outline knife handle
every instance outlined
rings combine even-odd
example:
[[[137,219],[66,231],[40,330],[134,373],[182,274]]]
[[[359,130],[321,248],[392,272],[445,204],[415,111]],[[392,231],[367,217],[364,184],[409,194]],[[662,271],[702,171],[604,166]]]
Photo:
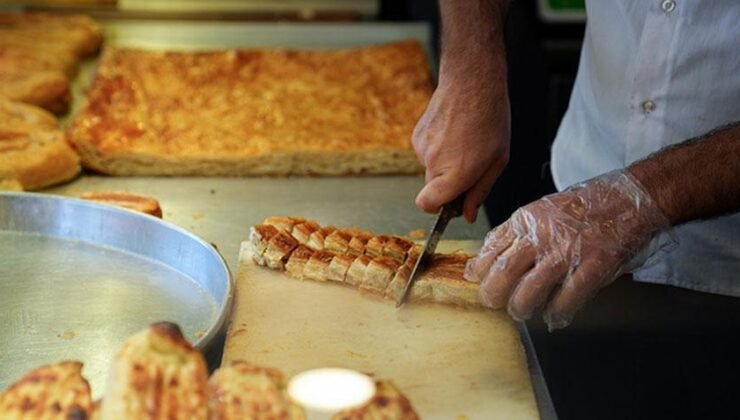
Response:
[[[446,209],[450,219],[458,217],[462,215],[464,200],[467,193],[463,193],[455,199],[449,203],[445,205]]]

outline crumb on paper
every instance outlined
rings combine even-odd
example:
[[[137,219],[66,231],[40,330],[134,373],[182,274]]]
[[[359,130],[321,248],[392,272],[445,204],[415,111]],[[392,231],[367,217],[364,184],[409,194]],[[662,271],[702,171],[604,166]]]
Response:
[[[421,239],[425,237],[427,233],[427,229],[419,228],[421,229],[416,229],[409,232],[408,235],[411,239]]]
[[[241,326],[237,328],[236,328],[230,332],[229,336],[232,338],[245,333],[247,332],[247,328],[245,326]]]
[[[201,338],[204,336],[205,336],[206,332],[204,330],[200,330],[195,333],[196,338],[200,339]]]
[[[68,329],[70,330],[65,330],[64,332],[57,334],[57,337],[64,340],[71,340],[75,338],[76,334],[74,330]]]
[[[363,354],[359,353],[349,350],[346,351],[346,352],[348,356],[355,358],[362,359],[368,359],[368,356],[367,356]]]
[[[202,219],[205,215],[205,214],[201,212],[197,212],[192,214],[192,218],[197,221],[198,220]]]

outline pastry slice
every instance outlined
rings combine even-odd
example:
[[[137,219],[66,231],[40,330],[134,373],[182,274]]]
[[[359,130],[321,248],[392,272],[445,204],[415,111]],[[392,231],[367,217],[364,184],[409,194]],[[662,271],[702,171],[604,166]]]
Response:
[[[152,198],[134,194],[122,192],[89,192],[81,194],[80,198],[90,201],[117,206],[147,214],[160,218],[162,218],[162,210],[158,201]]]
[[[331,420],[418,420],[419,417],[410,402],[402,392],[390,381],[376,381],[376,392],[372,399],[362,406],[355,408],[343,411],[333,416]]]
[[[264,260],[263,256],[268,247],[268,241],[278,233],[278,229],[272,225],[265,224],[261,225],[255,225],[250,228],[249,242],[252,247],[252,258],[258,265],[266,265],[266,261]]]
[[[324,245],[324,249],[334,252],[338,254],[344,254],[348,252],[349,248],[349,244],[352,239],[352,234],[342,229],[337,229],[332,232],[325,238]]]
[[[302,223],[296,224],[291,232],[292,236],[300,243],[304,244],[308,244],[309,239],[312,234],[320,229],[320,227],[315,221],[307,220]]]
[[[364,255],[359,255],[361,256],[357,256],[350,266],[347,272],[346,277],[346,283],[358,287],[362,285],[364,280],[366,270],[371,260],[372,259]]]
[[[324,282],[329,280],[330,274],[330,263],[334,257],[333,253],[321,250],[314,252],[304,268],[303,275],[305,279]]]
[[[295,225],[302,223],[306,220],[301,218],[287,217],[279,217],[270,217],[264,220],[263,224],[273,226],[278,229],[282,230],[290,234],[292,231]]]
[[[349,269],[356,257],[352,255],[336,254],[332,260],[329,266],[329,280],[337,282],[345,282],[347,273]]]
[[[268,267],[274,269],[283,269],[285,263],[293,250],[299,245],[298,241],[285,231],[280,231],[268,241],[268,245],[263,255],[263,257]]]
[[[304,271],[306,265],[313,255],[315,251],[305,245],[301,244],[292,252],[285,265],[285,268],[288,274],[295,278],[302,279],[304,278]]]
[[[203,356],[186,341],[177,325],[169,323],[153,324],[146,330],[129,338],[114,357],[101,408],[101,418],[106,420],[129,419],[173,420],[178,419],[207,419],[207,368]]]
[[[437,254],[418,281],[413,285],[412,294],[419,285],[422,291],[428,285],[431,290],[431,298],[427,301],[463,306],[481,306],[479,294],[480,287],[478,283],[470,282],[464,279],[464,272],[466,264],[470,256],[464,253],[454,253],[452,254]]]
[[[378,235],[370,238],[365,247],[364,254],[372,258],[383,256],[384,249],[386,242],[391,238],[387,235]]]
[[[366,246],[372,236],[371,234],[367,233],[358,233],[354,234],[348,246],[348,252],[354,255],[363,255],[365,251]]]
[[[90,389],[86,380],[81,375],[82,363],[75,361],[64,361],[56,364],[43,366],[28,373],[10,386],[0,394],[0,419],[56,419],[60,420],[71,419],[86,419],[92,408],[92,403]]]
[[[373,259],[369,262],[365,271],[362,282],[359,286],[362,289],[383,296],[386,289],[393,278],[396,271],[400,266],[399,262],[389,257],[383,257],[382,256]]]
[[[325,239],[333,232],[337,229],[329,225],[329,227],[323,227],[317,230],[310,234],[308,241],[308,245],[314,249],[321,250],[325,248]]]
[[[285,391],[285,381],[282,374],[277,370],[255,366],[246,362],[238,361],[216,370],[208,381],[208,402],[209,416],[210,420],[275,419],[296,420],[305,418],[304,410],[291,402]]]
[[[396,236],[390,236],[383,246],[383,255],[392,258],[401,263],[405,261],[408,251],[414,246],[413,242],[404,238]]]

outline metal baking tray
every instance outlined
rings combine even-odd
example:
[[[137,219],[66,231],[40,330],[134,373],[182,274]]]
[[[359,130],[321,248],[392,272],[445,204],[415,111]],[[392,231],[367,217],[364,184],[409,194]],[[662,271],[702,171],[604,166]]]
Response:
[[[234,288],[231,275],[223,259],[215,248],[187,231],[154,217],[106,205],[42,194],[0,192],[0,390],[25,372],[41,365],[67,359],[81,360],[85,365],[83,373],[90,381],[95,397],[102,393],[110,361],[115,351],[126,338],[153,322],[170,321],[180,325],[186,337],[204,352],[217,335],[223,332],[231,307]]]

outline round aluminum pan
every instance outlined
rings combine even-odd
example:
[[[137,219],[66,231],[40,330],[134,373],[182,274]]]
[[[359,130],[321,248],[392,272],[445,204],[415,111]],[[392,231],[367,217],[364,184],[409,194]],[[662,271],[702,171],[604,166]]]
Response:
[[[110,360],[122,342],[132,334],[157,321],[170,321],[179,324],[188,339],[204,352],[219,333],[223,333],[232,304],[234,284],[226,263],[215,248],[187,231],[154,217],[115,207],[74,199],[31,193],[0,193],[0,391],[27,371],[41,365],[67,359],[79,360],[86,364],[83,373],[92,384],[94,396],[102,394]]]

